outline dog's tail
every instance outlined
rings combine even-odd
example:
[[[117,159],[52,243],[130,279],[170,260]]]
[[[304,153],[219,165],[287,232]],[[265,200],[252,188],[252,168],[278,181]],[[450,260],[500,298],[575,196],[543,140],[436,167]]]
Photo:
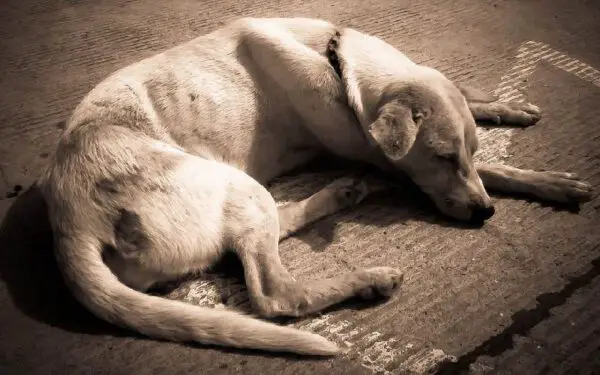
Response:
[[[67,283],[78,300],[96,315],[114,324],[129,328],[150,337],[178,341],[183,341],[280,352],[290,352],[308,355],[336,355],[340,350],[337,345],[318,335],[260,320],[232,311],[199,307],[182,302],[145,294],[130,288],[118,280],[102,259],[102,248],[99,240],[93,237],[85,237],[60,236],[57,240],[57,259]]]

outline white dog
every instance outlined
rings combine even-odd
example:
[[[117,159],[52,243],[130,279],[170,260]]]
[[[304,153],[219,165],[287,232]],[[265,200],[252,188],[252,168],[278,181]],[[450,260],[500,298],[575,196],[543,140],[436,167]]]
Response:
[[[589,200],[592,188],[568,173],[526,171],[503,166],[475,165],[472,157],[478,147],[475,118],[529,125],[540,119],[536,106],[499,104],[478,91],[459,88],[438,71],[414,63],[393,47],[377,38],[318,19],[241,19],[213,32],[118,71],[94,88],[75,110],[59,142],[57,150],[39,183],[49,207],[58,264],[76,298],[97,316],[156,338],[329,356],[339,351],[337,345],[315,334],[284,327],[230,311],[209,309],[145,294],[148,287],[204,269],[216,262],[228,248],[241,258],[251,302],[262,317],[307,315],[353,296],[390,296],[402,280],[400,271],[387,267],[364,269],[325,280],[296,282],[279,262],[278,241],[314,220],[359,202],[370,190],[370,185],[355,178],[339,179],[305,200],[278,207],[263,185],[268,181],[326,152],[350,159],[370,163],[392,173],[406,172],[433,200],[441,211],[458,219],[483,221],[495,213],[484,186],[507,192],[525,192],[544,199],[564,202]]]

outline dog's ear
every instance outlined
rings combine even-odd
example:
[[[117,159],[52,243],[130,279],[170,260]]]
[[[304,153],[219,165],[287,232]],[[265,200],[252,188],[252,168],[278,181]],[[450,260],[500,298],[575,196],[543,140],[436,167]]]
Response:
[[[457,84],[457,86],[461,92],[468,102],[472,102],[489,103],[497,101],[498,99],[497,97],[484,91],[474,87],[467,85]]]
[[[419,112],[415,112],[406,106],[396,102],[386,104],[380,109],[379,114],[375,121],[368,126],[368,132],[374,142],[383,152],[387,158],[393,161],[397,161],[406,155],[415,141],[419,126],[424,118],[423,114]]]
[[[344,29],[341,33],[336,51],[348,103],[353,110],[364,130],[376,119],[378,106],[382,93],[388,85],[398,77],[406,75],[405,66],[411,62],[407,57],[395,48],[381,39],[360,32],[352,29]]]

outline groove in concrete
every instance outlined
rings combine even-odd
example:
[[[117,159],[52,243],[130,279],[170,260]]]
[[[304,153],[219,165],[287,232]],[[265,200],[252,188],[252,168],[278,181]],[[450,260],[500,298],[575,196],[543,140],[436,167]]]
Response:
[[[569,281],[560,291],[541,294],[536,299],[538,303],[535,308],[517,311],[512,317],[513,323],[472,350],[458,358],[457,362],[448,362],[441,365],[436,373],[439,375],[460,374],[468,372],[470,365],[476,361],[479,357],[484,355],[492,357],[498,356],[508,350],[514,348],[514,336],[517,335],[523,336],[527,335],[532,328],[549,317],[551,316],[550,310],[556,307],[563,305],[575,292],[591,283],[596,277],[600,276],[600,256],[592,261],[592,266],[590,270],[579,276],[569,278]]]

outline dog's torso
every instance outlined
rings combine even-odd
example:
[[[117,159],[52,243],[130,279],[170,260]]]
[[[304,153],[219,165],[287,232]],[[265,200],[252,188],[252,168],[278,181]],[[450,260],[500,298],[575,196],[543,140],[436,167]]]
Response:
[[[216,31],[122,69],[109,77],[91,91],[76,109],[67,126],[66,136],[73,134],[72,130],[89,126],[121,126],[129,128],[198,156],[223,162],[242,170],[262,183],[306,162],[324,150],[323,146],[310,131],[311,116],[327,116],[333,126],[338,122],[344,127],[342,117],[348,118],[351,111],[346,105],[340,107],[347,113],[318,113],[318,109],[311,108],[311,103],[333,101],[345,103],[341,83],[332,67],[325,64],[322,70],[338,88],[339,97],[331,97],[331,90],[315,90],[291,94],[289,89],[269,73],[273,67],[256,60],[247,37],[252,32],[244,21],[238,21],[232,27]],[[296,20],[271,19],[259,21],[291,36],[319,54],[324,61],[327,43],[335,31],[335,27],[323,21],[310,20],[311,26]],[[354,142],[362,142],[363,138],[358,134],[348,134],[348,139]],[[351,133],[353,128],[342,130]]]

